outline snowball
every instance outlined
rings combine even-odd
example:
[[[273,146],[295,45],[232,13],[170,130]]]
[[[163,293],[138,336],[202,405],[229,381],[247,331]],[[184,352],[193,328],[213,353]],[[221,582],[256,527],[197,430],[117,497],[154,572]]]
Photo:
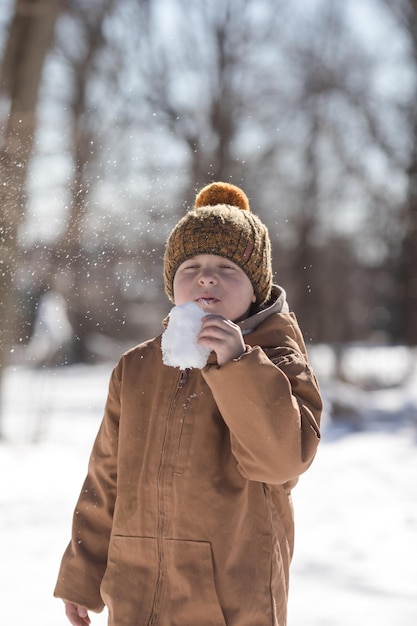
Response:
[[[211,349],[197,343],[197,337],[201,328],[201,320],[206,314],[195,302],[189,302],[182,305],[176,306],[172,309],[169,315],[169,321],[167,329],[163,332],[161,345],[163,362],[167,366],[178,367],[182,370],[189,368],[196,368],[200,369],[205,366]]]

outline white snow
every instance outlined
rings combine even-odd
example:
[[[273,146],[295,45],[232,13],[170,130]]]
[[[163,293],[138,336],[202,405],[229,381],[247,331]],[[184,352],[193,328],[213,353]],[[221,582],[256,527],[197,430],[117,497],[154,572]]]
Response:
[[[201,328],[201,320],[207,314],[194,302],[187,302],[187,303],[173,307],[169,314],[169,322],[167,327],[162,336],[161,346],[164,365],[178,367],[182,370],[189,368],[196,368],[200,369],[205,366],[211,350],[205,346],[197,344],[197,337]]]
[[[365,374],[375,382],[389,370],[392,387],[359,392],[357,386],[345,385],[339,407],[348,407],[346,416],[340,415],[337,422],[325,421],[323,441],[313,464],[293,491],[296,519],[296,545],[291,574],[288,626],[394,626],[415,626],[417,622],[417,374],[412,352],[404,351],[409,369],[402,371],[404,361],[396,352],[358,349],[354,352],[358,363],[368,362]],[[6,370],[4,412],[4,431],[7,438],[0,445],[0,596],[2,600],[1,623],[22,626],[66,626],[62,601],[52,598],[59,562],[69,539],[72,511],[85,474],[89,452],[102,415],[111,365],[92,366],[72,366],[47,370],[18,367]],[[326,415],[342,393],[341,383],[334,385],[329,348],[311,349],[313,362],[320,377],[326,401]],[[93,626],[105,626],[107,616],[91,614]],[[351,366],[355,361],[353,350],[348,359]]]

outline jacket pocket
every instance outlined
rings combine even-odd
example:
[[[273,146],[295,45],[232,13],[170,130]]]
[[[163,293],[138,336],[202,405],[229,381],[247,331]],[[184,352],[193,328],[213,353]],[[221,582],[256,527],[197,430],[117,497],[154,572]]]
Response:
[[[168,575],[168,597],[169,601],[168,612],[170,626],[222,626],[227,626],[220,604],[215,585],[214,573],[211,546],[209,542],[173,540],[166,540]]]
[[[155,586],[158,567],[157,544],[155,539],[151,538],[120,536],[113,536],[110,544],[107,568],[101,584],[101,596],[109,611],[109,625],[128,626],[135,624],[147,624],[151,614]]]

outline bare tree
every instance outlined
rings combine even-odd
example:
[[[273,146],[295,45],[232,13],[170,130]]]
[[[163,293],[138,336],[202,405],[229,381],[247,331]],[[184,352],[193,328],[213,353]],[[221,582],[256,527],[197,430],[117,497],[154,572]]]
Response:
[[[0,205],[1,209],[0,236],[0,262],[1,270],[0,293],[0,316],[2,327],[0,335],[0,380],[8,360],[8,354],[14,339],[14,323],[16,308],[14,278],[17,263],[18,247],[18,231],[25,212],[25,186],[27,169],[31,153],[36,125],[36,108],[40,83],[45,59],[51,43],[55,23],[59,8],[58,0],[17,0],[10,29],[6,51],[1,71],[1,88],[2,96],[8,103],[8,112],[3,135],[0,156]]]
[[[400,338],[410,345],[417,345],[417,200],[417,114],[416,110],[417,92],[417,3],[413,0],[401,0],[395,3],[383,1],[395,18],[402,32],[408,43],[409,55],[409,61],[413,77],[413,90],[408,103],[402,107],[402,119],[406,122],[405,132],[409,139],[405,168],[405,172],[407,179],[407,191],[400,215],[403,231],[400,237],[401,245],[397,251],[397,270],[395,276],[398,293],[398,308],[401,328]]]
[[[375,281],[369,281],[371,275],[376,275],[376,265],[384,265],[391,240],[398,231],[393,218],[399,196],[393,182],[403,175],[403,161],[400,156],[400,148],[404,141],[399,134],[395,113],[396,103],[385,97],[377,80],[384,72],[383,43],[371,50],[352,28],[346,12],[349,4],[323,1],[319,9],[298,22],[298,28],[289,28],[284,44],[288,66],[294,72],[291,117],[287,115],[287,125],[293,130],[293,139],[286,137],[286,146],[292,158],[278,164],[280,179],[287,190],[288,206],[296,215],[293,241],[289,247],[292,257],[289,280],[297,286],[290,289],[302,326],[307,329],[307,336],[319,341],[346,342],[354,337],[362,339],[372,334],[372,310],[380,304],[381,293]],[[337,262],[334,241],[344,241],[345,263]],[[330,273],[328,261],[332,256],[335,262]],[[352,275],[356,283],[352,289]],[[375,165],[380,171],[376,176]],[[361,309],[361,315],[353,315]]]
[[[191,3],[181,0],[160,0],[151,4],[146,31],[138,30],[135,38],[138,62],[135,70],[142,100],[137,109],[137,117],[143,123],[165,127],[167,136],[179,146],[178,153],[182,155],[181,165],[186,171],[185,203],[190,204],[198,187],[210,180],[223,178],[241,181],[252,163],[245,164],[245,159],[257,150],[256,163],[266,151],[277,150],[273,143],[266,111],[271,105],[271,97],[275,98],[274,106],[275,115],[279,115],[280,104],[277,29],[283,18],[284,9],[276,10],[276,6],[268,0],[239,3],[232,0],[208,3],[201,0]],[[262,137],[270,136],[267,145],[255,144],[259,128],[263,128]]]
[[[359,225],[364,237],[355,236],[350,267],[339,263],[339,284],[349,284],[349,270],[366,285],[368,269],[359,256],[366,236],[376,238],[375,224],[380,224],[391,207],[388,180],[373,180],[371,171],[375,152],[400,169],[392,137],[387,133],[375,102],[372,77],[376,70],[378,58],[370,54],[349,27],[345,4],[323,1],[304,16],[281,6],[278,12],[274,2],[212,3],[196,2],[192,5],[176,0],[174,16],[169,33],[148,31],[150,35],[138,70],[149,110],[156,112],[171,134],[183,143],[189,155],[187,205],[191,202],[196,187],[211,177],[242,181],[250,196],[256,199],[260,213],[271,227],[272,236],[278,230],[281,253],[290,255],[287,274],[294,305],[309,338],[324,340],[330,336],[340,341],[351,339],[352,326],[347,307],[334,299],[325,297],[325,291],[336,286],[326,281],[323,271],[326,245],[331,246],[354,204],[361,207],[362,215]],[[369,310],[373,307],[374,292],[363,290]],[[334,308],[330,317],[324,309],[330,302]],[[335,321],[341,316],[347,316],[343,324]],[[282,231],[288,233],[288,243],[283,240]],[[320,323],[326,317],[331,325]],[[375,220],[374,206],[379,207]]]
[[[144,269],[147,241],[157,251],[146,268],[155,275],[154,264],[159,263],[164,236],[171,222],[192,202],[196,188],[211,179],[222,178],[244,186],[256,210],[269,225],[279,268],[284,267],[293,303],[309,336],[316,340],[347,341],[355,332],[353,321],[343,304],[340,284],[349,284],[349,272],[367,286],[368,269],[359,256],[364,243],[382,241],[393,203],[389,188],[390,178],[373,178],[371,166],[375,153],[401,172],[394,136],[381,113],[386,110],[377,97],[372,79],[379,58],[366,53],[349,27],[345,13],[345,3],[323,0],[303,14],[281,3],[278,11],[275,0],[248,0],[243,3],[227,0],[187,2],[183,0],[132,0],[83,2],[66,0],[67,12],[59,38],[60,59],[68,71],[70,89],[66,104],[71,126],[73,167],[72,194],[67,226],[60,245],[75,291],[80,293],[79,271],[85,246],[92,247],[92,238],[109,248],[109,229],[117,239],[124,222],[115,214],[107,216],[107,228],[100,231],[107,198],[97,201],[100,185],[112,183],[130,227],[123,230],[131,264],[135,248]],[[348,221],[350,211],[362,214],[350,243],[346,245],[348,263],[338,263],[329,283],[322,272],[335,252],[342,221]],[[372,308],[373,291],[364,289],[356,291],[366,298],[368,307]],[[105,166],[109,162],[117,163],[113,173]],[[122,248],[113,245],[112,254],[117,256]],[[338,298],[328,297],[329,289],[338,294]]]

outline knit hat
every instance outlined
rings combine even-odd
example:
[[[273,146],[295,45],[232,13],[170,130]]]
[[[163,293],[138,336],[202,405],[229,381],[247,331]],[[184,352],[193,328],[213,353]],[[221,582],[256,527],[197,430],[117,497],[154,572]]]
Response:
[[[248,276],[253,286],[257,305],[261,305],[269,298],[272,282],[271,251],[270,241],[267,228],[256,215],[251,212],[247,196],[240,188],[228,183],[216,182],[205,186],[197,195],[194,209],[190,210],[177,224],[171,232],[167,241],[164,259],[164,272],[165,290],[170,300],[174,303],[173,286],[174,276],[179,266],[186,260],[196,255],[209,254],[225,257],[240,267]]]

